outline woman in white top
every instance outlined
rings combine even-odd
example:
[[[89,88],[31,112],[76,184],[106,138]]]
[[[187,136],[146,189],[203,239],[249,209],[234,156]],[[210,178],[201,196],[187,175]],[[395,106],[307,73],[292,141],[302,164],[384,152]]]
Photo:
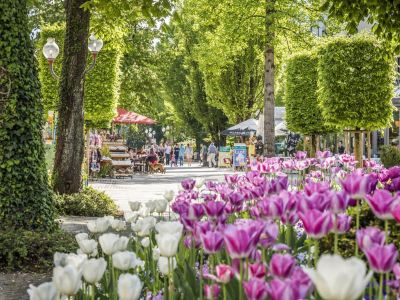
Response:
[[[189,145],[191,144],[187,144],[187,146],[185,150],[185,154],[188,164],[189,168],[191,166],[193,154],[193,150],[191,146]]]

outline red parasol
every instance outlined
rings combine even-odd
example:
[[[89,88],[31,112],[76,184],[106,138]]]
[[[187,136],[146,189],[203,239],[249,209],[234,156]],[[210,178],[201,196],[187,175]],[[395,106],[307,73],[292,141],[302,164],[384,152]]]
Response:
[[[154,120],[145,116],[138,114],[134,112],[130,112],[121,108],[117,108],[118,113],[118,117],[117,115],[113,120],[113,123],[126,124],[140,124],[151,125],[157,123]]]

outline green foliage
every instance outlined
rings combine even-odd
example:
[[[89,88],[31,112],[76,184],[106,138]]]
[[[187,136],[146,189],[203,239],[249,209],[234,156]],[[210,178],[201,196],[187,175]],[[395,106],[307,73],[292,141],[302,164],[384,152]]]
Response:
[[[97,217],[101,217],[105,215],[117,215],[118,209],[116,205],[112,199],[103,192],[100,192],[90,187],[85,187],[82,191],[76,194],[66,195],[55,195],[55,204],[57,212],[60,215],[86,216]]]
[[[119,50],[110,46],[105,41],[105,46],[97,57],[96,66],[88,73],[85,83],[84,105],[85,109],[85,119],[86,125],[90,128],[104,128],[109,127],[111,121],[115,115],[119,94],[119,68],[121,55]],[[41,49],[49,37],[55,38],[60,49],[60,53],[54,65],[56,74],[61,74],[61,63],[63,55],[64,33],[64,25],[57,24],[43,27],[41,33],[40,40],[37,47],[40,52],[39,58],[40,80],[42,84],[43,103],[46,112],[50,110],[57,110],[59,99],[59,81],[53,78],[50,73],[47,61],[41,53]],[[87,62],[88,66],[92,62],[92,58],[88,57]]]
[[[53,257],[55,252],[65,252],[67,253],[74,252],[78,246],[73,235],[58,229],[53,232],[49,233],[38,231],[31,231],[20,229],[14,230],[0,231],[0,269],[10,271],[39,272],[47,272],[51,270],[53,266]]]
[[[12,83],[8,87],[0,86],[0,155],[0,230],[7,228],[22,228],[30,230],[39,229],[46,231],[54,228],[54,219],[52,194],[48,185],[42,136],[42,110],[40,88],[32,42],[29,37],[29,31],[27,27],[27,12],[26,1],[5,0],[0,2],[1,15],[0,20],[0,70],[3,70],[3,77]]]
[[[294,55],[287,61],[285,78],[286,82],[285,93],[286,121],[289,130],[307,135],[316,134],[322,134],[327,132],[327,128],[323,119],[321,110],[318,104],[317,89],[317,77],[318,79],[317,68],[318,58],[314,53],[308,52],[304,52],[299,54]]]
[[[400,151],[399,147],[386,145],[387,146],[383,146],[380,150],[380,158],[383,165],[387,168],[400,165]]]
[[[350,38],[346,37],[338,37],[330,40],[319,48],[318,81],[319,90],[318,95],[322,108],[324,118],[327,124],[344,128],[363,128],[369,130],[374,130],[387,127],[392,120],[392,113],[394,108],[391,102],[393,94],[394,70],[394,59],[385,46],[372,36],[359,35]]]
[[[396,46],[396,51],[400,50],[400,46],[398,43],[400,40],[400,7],[398,2],[394,1],[386,1],[382,0],[378,1],[364,0],[324,0],[321,7],[323,11],[328,11],[330,17],[333,17],[346,22],[346,29],[351,33],[356,33],[359,23],[366,20],[369,24],[373,24],[372,29],[375,34],[389,41],[394,41]]]

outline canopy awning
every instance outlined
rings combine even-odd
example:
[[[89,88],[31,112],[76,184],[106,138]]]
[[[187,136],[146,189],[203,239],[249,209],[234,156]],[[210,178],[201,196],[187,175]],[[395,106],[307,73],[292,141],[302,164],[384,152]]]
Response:
[[[251,132],[254,134],[256,133],[258,125],[258,121],[255,119],[249,119],[245,121],[244,121],[225,130],[221,132],[222,135],[237,136],[250,136]]]
[[[131,112],[121,108],[117,108],[118,113],[118,117],[117,115],[113,120],[113,123],[120,124],[138,124],[151,125],[156,123],[157,122],[148,117],[138,114],[134,112]]]

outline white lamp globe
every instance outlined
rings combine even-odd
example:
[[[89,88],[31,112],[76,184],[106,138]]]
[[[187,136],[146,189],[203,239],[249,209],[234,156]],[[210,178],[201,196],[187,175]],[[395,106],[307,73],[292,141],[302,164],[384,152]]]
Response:
[[[45,57],[49,62],[53,62],[55,60],[59,53],[59,48],[57,44],[56,43],[54,38],[49,38],[48,37],[47,42],[43,47],[43,53]]]
[[[100,39],[96,39],[93,32],[89,38],[88,48],[89,50],[92,54],[96,54],[102,49],[103,45],[103,41]]]

